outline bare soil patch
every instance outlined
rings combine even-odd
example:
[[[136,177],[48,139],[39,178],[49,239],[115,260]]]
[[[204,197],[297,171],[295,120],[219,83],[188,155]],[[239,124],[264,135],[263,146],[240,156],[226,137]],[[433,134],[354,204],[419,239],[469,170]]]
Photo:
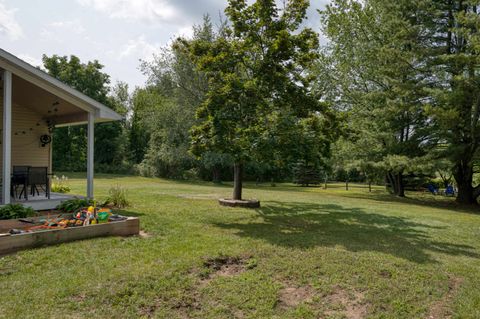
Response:
[[[302,303],[312,301],[314,294],[314,289],[309,286],[305,286],[301,287],[287,287],[280,290],[279,295],[279,308],[295,307]]]
[[[151,234],[141,230],[142,231],[140,231],[138,236],[142,238],[149,238],[153,236]]]
[[[450,308],[454,297],[458,291],[463,281],[461,278],[455,277],[450,277],[448,284],[448,290],[444,297],[435,303],[431,306],[430,311],[427,317],[429,319],[447,319],[452,317],[452,312]]]
[[[360,319],[365,318],[367,314],[368,306],[364,301],[364,297],[363,293],[359,292],[355,292],[351,293],[339,287],[335,287],[332,293],[326,297],[327,302],[331,308],[337,309],[339,310],[331,310],[326,312],[326,315],[331,316],[337,314],[341,314],[350,319]]]
[[[211,258],[206,258],[203,263],[204,269],[205,271],[200,274],[204,282],[212,279],[216,277],[232,277],[240,274],[244,272],[249,269],[256,267],[256,263],[254,261],[251,256],[226,256],[222,255],[217,257]]]

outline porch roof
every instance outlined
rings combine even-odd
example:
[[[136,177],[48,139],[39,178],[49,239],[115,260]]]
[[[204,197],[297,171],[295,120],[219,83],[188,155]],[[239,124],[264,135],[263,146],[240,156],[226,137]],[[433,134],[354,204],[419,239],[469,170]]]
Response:
[[[58,105],[59,112],[54,114],[50,114],[51,117],[55,116],[55,122],[57,126],[87,123],[87,117],[88,113],[94,114],[95,122],[103,122],[121,120],[122,116],[106,106],[67,85],[56,79],[40,69],[36,68],[4,50],[0,48],[0,68],[11,72],[14,76],[13,95],[13,102],[21,104],[33,109],[38,113],[43,113],[48,117],[50,115],[43,112],[50,112],[53,105]],[[26,92],[31,92],[31,94],[26,94]]]

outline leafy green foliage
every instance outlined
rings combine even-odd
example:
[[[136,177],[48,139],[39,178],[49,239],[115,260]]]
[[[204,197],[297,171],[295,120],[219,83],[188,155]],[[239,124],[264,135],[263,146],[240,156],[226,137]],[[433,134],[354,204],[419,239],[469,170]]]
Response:
[[[94,204],[93,200],[84,199],[80,198],[73,198],[75,199],[70,199],[62,202],[62,203],[58,205],[56,209],[57,209],[66,213],[72,213],[76,211],[81,208],[90,206]]]
[[[109,204],[116,208],[124,208],[130,206],[129,202],[127,198],[127,190],[121,186],[117,185],[112,187],[108,190],[108,197],[105,202],[105,206]]]
[[[419,168],[413,164],[423,161],[430,151],[436,147],[438,139],[435,125],[425,110],[429,100],[428,89],[431,83],[425,60],[429,56],[428,44],[424,40],[424,31],[415,23],[411,23],[413,16],[416,22],[421,23],[425,18],[420,8],[422,4],[409,1],[345,1],[340,0],[332,2],[322,14],[326,34],[330,40],[324,60],[330,64],[325,68],[319,68],[320,72],[325,71],[330,72],[330,81],[335,83],[336,95],[331,97],[347,117],[348,128],[344,139],[340,143],[336,156],[347,166],[355,166],[371,177],[382,171],[391,186],[391,192],[399,196],[404,196],[404,176]]]
[[[319,185],[323,180],[321,173],[319,168],[307,163],[303,162],[299,162],[294,166],[293,171],[293,182],[302,186]]]
[[[195,122],[195,110],[203,101],[208,84],[203,73],[197,70],[187,53],[184,46],[180,40],[176,40],[170,46],[163,49],[154,56],[153,62],[143,62],[142,69],[148,77],[148,83],[146,88],[137,90],[134,95],[134,104],[132,120],[131,145],[139,173],[146,176],[159,176],[171,178],[183,178],[187,172],[197,168],[199,164],[189,152],[190,142],[190,130]],[[193,39],[203,39],[207,41],[215,36],[209,17],[206,16],[202,25],[194,27]]]
[[[308,75],[308,70],[316,59],[319,42],[317,34],[308,28],[301,29],[300,24],[305,19],[308,1],[300,0],[293,0],[286,3],[284,10],[280,10],[273,1],[257,1],[250,5],[244,0],[230,0],[225,12],[231,23],[224,28],[218,38],[213,41],[201,39],[190,41],[183,40],[183,44],[188,49],[198,68],[207,75],[209,86],[205,99],[197,111],[198,124],[192,130],[192,151],[197,157],[207,152],[227,153],[235,163],[235,175],[234,199],[241,199],[241,182],[244,163],[254,159],[261,160],[281,160],[282,156],[278,152],[285,150],[291,155],[291,137],[287,134],[303,119],[313,117],[324,116],[326,109],[310,88],[312,78]]]
[[[8,205],[1,206],[0,209],[0,220],[14,219],[23,218],[29,217],[34,215],[35,211],[30,207],[25,207],[21,204],[6,204]]]
[[[128,87],[123,83],[116,84],[111,95],[109,76],[102,71],[103,67],[97,60],[86,63],[82,63],[79,58],[73,55],[69,57],[54,55],[50,56],[43,55],[44,67],[50,75],[99,102],[108,106],[121,114],[127,114],[128,94]],[[70,127],[56,128],[54,132],[53,145],[53,166],[55,170],[84,171],[86,167],[86,153],[87,147],[86,126],[74,126]],[[124,124],[119,122],[101,123],[95,125],[95,163],[113,165],[121,164],[125,156],[123,148],[124,140]]]
[[[51,190],[52,192],[59,193],[66,193],[70,192],[71,189],[69,185],[68,184],[68,178],[65,176],[63,175],[59,178],[58,176],[54,176],[52,181]]]

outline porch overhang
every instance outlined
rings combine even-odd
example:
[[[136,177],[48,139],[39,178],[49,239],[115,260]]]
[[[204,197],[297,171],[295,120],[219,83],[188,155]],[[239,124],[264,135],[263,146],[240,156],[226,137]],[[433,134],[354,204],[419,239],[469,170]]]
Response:
[[[2,137],[2,177],[3,181],[2,190],[3,205],[10,203],[10,182],[12,166],[16,164],[12,162],[12,106],[16,111],[18,106],[28,109],[31,114],[35,114],[40,120],[35,126],[48,125],[48,128],[74,125],[87,124],[87,197],[93,198],[94,146],[94,123],[122,120],[123,117],[106,106],[52,77],[43,71],[34,67],[0,48],[0,92],[2,92],[1,100],[3,105]],[[31,128],[22,130],[20,135],[35,129]],[[20,133],[14,132],[15,136]]]
[[[65,112],[51,115],[56,117],[56,125],[61,126],[81,124],[86,124],[88,121],[88,113],[94,113],[95,123],[122,120],[122,116],[106,106],[54,78],[43,71],[34,67],[4,50],[0,48],[0,69],[12,72],[14,84],[13,100],[22,100],[22,104],[26,105],[33,108],[48,108],[54,103],[61,105]],[[33,93],[29,95],[25,94],[26,91]]]

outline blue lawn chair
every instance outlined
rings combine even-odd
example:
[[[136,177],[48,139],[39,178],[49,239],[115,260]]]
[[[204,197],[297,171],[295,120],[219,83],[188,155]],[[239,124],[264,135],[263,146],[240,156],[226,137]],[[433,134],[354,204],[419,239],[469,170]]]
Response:
[[[445,190],[445,195],[448,196],[455,196],[455,191],[453,186],[452,185],[448,185]]]
[[[428,191],[432,193],[433,195],[437,195],[439,191],[437,187],[432,184],[429,184],[428,187]]]

